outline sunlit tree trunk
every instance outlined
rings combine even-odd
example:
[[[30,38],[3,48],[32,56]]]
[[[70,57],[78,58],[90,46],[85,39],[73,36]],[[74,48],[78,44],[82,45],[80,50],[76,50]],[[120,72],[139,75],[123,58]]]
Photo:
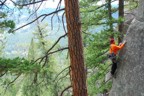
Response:
[[[119,0],[119,18],[124,18],[124,0]],[[120,35],[118,39],[119,44],[122,40],[123,36],[123,23],[122,21],[119,25],[118,30],[120,33]]]
[[[68,37],[68,43],[70,56],[71,70],[71,78],[72,82],[71,80],[73,91],[73,96],[87,96],[87,90],[86,81],[86,77],[84,65],[83,51],[83,47],[81,33],[81,26],[79,12],[79,7],[78,0],[65,0],[65,4],[66,18],[67,23]]]

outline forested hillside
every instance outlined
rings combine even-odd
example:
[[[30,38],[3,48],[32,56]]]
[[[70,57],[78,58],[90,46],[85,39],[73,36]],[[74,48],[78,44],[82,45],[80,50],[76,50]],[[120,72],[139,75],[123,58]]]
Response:
[[[143,48],[144,34],[144,1],[142,0],[0,0],[0,96],[144,96],[143,85],[144,81],[143,70],[143,58],[144,52]],[[125,39],[126,43],[122,50],[115,54],[117,67],[115,74],[111,74],[112,68],[115,62],[109,58],[111,48],[111,40],[115,40],[115,45],[120,46]]]

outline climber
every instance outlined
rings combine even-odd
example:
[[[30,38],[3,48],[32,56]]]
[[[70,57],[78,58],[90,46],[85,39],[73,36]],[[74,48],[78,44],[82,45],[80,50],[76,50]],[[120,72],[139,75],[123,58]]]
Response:
[[[111,60],[112,61],[111,74],[113,76],[117,68],[117,63],[116,56],[118,52],[118,51],[122,49],[126,43],[126,42],[125,40],[122,44],[121,42],[118,46],[115,44],[115,42],[114,38],[110,38],[110,46],[109,53],[109,57]]]

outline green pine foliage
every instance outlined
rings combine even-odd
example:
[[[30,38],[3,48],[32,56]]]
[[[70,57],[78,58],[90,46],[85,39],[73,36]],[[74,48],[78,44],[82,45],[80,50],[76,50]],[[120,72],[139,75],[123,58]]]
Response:
[[[104,93],[105,91],[109,91],[112,85],[111,86],[111,81],[107,81],[106,83],[105,78],[106,74],[110,71],[111,67],[111,61],[107,59],[109,58],[107,56],[109,49],[109,40],[111,36],[112,36],[116,38],[121,34],[117,31],[117,27],[116,24],[121,24],[119,23],[124,22],[124,18],[110,18],[108,14],[109,14],[110,10],[109,9],[108,3],[103,6],[104,5],[97,5],[97,4],[99,0],[81,0],[80,5],[81,3],[81,9],[80,7],[82,22],[82,29],[84,41],[85,59],[86,64],[88,72],[88,79],[87,77],[88,85],[88,92],[90,96],[95,96],[99,94],[100,93]],[[116,12],[119,11],[117,10],[119,9],[111,7],[111,15]],[[111,26],[113,26],[113,29],[111,29]]]
[[[0,75],[6,74],[0,80],[2,81],[0,84],[4,84],[5,85],[3,88],[1,85],[0,89],[0,93],[4,94],[6,92],[6,96],[12,96],[8,94],[14,94],[13,96],[19,95],[22,96],[46,96],[44,95],[53,96],[57,96],[63,89],[69,85],[70,85],[70,77],[68,76],[69,72],[69,68],[65,69],[60,75],[56,75],[63,69],[68,66],[68,61],[64,59],[66,59],[66,53],[55,53],[54,55],[50,55],[49,54],[48,59],[49,60],[45,61],[45,58],[42,62],[41,59],[36,62],[34,61],[41,57],[45,56],[47,51],[52,45],[55,42],[53,42],[47,39],[48,34],[47,25],[39,25],[39,28],[36,28],[35,32],[34,33],[34,37],[31,41],[28,54],[28,57],[22,58],[16,57],[18,58],[8,59],[0,58]],[[60,45],[58,45],[51,51],[59,49],[60,47]],[[20,75],[20,77],[13,82],[11,81],[14,79]],[[62,56],[63,54],[63,61],[61,60],[60,55]],[[18,86],[17,83],[20,79],[21,81]],[[13,91],[9,91],[13,89],[11,88],[14,88],[13,93],[10,93]],[[6,87],[8,88],[7,89],[5,92]],[[10,86],[7,87],[7,85],[8,85]],[[42,31],[39,30],[42,29]],[[45,65],[45,66],[42,65],[46,64]],[[62,81],[65,80],[65,82]]]
[[[36,64],[34,64],[31,62],[23,58],[20,58],[19,57],[12,59],[8,59],[0,58],[0,70],[1,72],[6,71],[8,71],[12,73],[20,73],[18,74],[25,73],[30,73],[36,70],[39,70],[40,72],[40,66]]]
[[[105,91],[101,91],[106,89],[109,90],[110,88],[111,87],[107,87],[105,86],[110,86],[110,84],[109,83],[105,83],[105,75],[109,72],[110,68],[110,66],[111,62],[108,59],[107,55],[109,47],[109,41],[108,43],[109,35],[105,34],[108,33],[104,31],[99,33],[98,33],[91,36],[87,41],[87,46],[85,48],[85,59],[88,70],[88,79],[87,77],[88,83],[88,89],[90,96],[94,96],[99,93],[103,93]],[[101,87],[102,86],[104,87]]]
[[[86,57],[86,61],[87,59],[86,64],[88,63],[89,64],[88,67],[93,67],[97,64],[101,63],[105,61],[105,59],[106,59],[108,58],[104,55],[107,53],[109,45],[108,38],[109,37],[105,35],[105,32],[100,32],[102,33],[98,33],[93,35],[88,38],[87,37],[86,43],[87,41],[87,45],[85,49],[86,49],[86,55],[87,53]],[[96,57],[95,58],[95,59],[92,58]]]
[[[37,79],[35,83],[33,83],[33,81],[36,75],[36,73],[28,74],[25,78],[24,83],[22,87],[22,96],[37,96],[35,95],[42,96],[46,96],[44,95],[53,96],[57,96],[59,92],[60,92],[62,91],[60,90],[65,88],[65,86],[70,85],[69,82],[69,76],[66,75],[69,73],[68,69],[66,70],[58,76],[56,75],[59,74],[60,70],[62,70],[62,66],[63,64],[63,69],[65,65],[67,66],[64,61],[66,61],[64,57],[64,59],[62,62],[58,57],[63,55],[63,53],[59,54],[60,53],[56,53],[53,55],[49,55],[48,57],[48,61],[47,61],[45,66],[43,68],[42,66],[45,62],[46,61],[42,61],[39,65],[41,66],[41,71],[37,73]],[[48,35],[47,24],[45,25],[39,25],[38,29],[37,27],[34,33],[34,37],[31,41],[31,43],[29,49],[28,56],[28,60],[33,61],[37,60],[37,58],[45,56],[47,51],[52,45],[55,42],[49,41],[47,37]],[[60,45],[57,45],[53,50],[59,49]],[[62,64],[59,64],[60,60]],[[62,81],[65,80],[65,82]],[[43,30],[40,30],[41,29]]]
[[[0,23],[0,27],[1,31],[0,32],[2,33],[7,30],[7,32],[11,33],[10,32],[15,28],[15,22],[12,20],[8,20],[7,17],[7,12],[0,12],[0,20],[1,18]]]
[[[107,56],[109,49],[109,39],[111,35],[118,36],[118,32],[113,32],[115,31],[110,29],[110,26],[111,22],[114,26],[114,24],[120,22],[120,20],[113,18],[110,19],[108,15],[109,10],[108,9],[108,5],[106,4],[105,6],[99,5],[97,5],[97,4],[99,0],[94,0],[96,1],[90,0],[82,0],[81,5],[81,11],[82,23],[82,27],[84,34],[83,33],[84,43],[85,57],[85,61],[87,68],[88,72],[87,76],[88,88],[88,92],[90,96],[95,96],[101,93],[104,93],[106,90],[109,91],[111,87],[111,81],[107,81],[106,83],[105,78],[106,74],[110,71],[111,63]],[[115,13],[117,10],[117,8],[112,8],[112,13]]]

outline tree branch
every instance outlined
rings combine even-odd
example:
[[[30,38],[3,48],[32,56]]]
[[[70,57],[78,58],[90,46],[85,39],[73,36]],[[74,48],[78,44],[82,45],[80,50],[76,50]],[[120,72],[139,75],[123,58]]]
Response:
[[[0,75],[0,77],[4,76],[7,72],[6,70],[4,73]]]
[[[10,85],[11,84],[15,82],[21,75],[20,73],[16,78],[7,85],[5,91],[5,93],[7,89]]]
[[[63,96],[64,92],[73,86],[71,86],[71,85],[67,87],[61,92],[60,96]]]
[[[1,2],[0,6],[3,6],[7,0],[2,1],[4,2],[0,1]]]
[[[12,31],[13,32],[18,30],[28,25],[33,23],[40,18],[44,16],[45,16],[42,20],[47,16],[49,16],[60,11],[63,11],[64,9],[65,8],[59,10],[49,13],[50,14],[45,14],[41,15],[32,21],[24,25],[23,25],[20,27]]]
[[[41,62],[42,62],[45,57],[48,56],[49,53],[56,45],[61,39],[62,38],[66,36],[67,34],[67,33],[59,37],[57,41],[51,46],[53,47],[50,47],[48,51],[47,50],[46,55],[35,60],[34,63],[41,59],[40,63]],[[50,54],[52,54],[51,52]]]
[[[65,8],[64,8],[57,10],[49,14],[44,15],[46,16],[40,21],[42,21],[48,16],[58,12],[61,11],[65,10]]]
[[[33,2],[27,4],[23,4],[21,5],[17,3],[12,0],[9,0],[15,5],[24,7],[22,6],[26,6],[38,3],[45,1],[46,1],[48,0],[44,0]]]
[[[66,77],[69,73],[70,72],[67,73],[63,76],[58,79],[56,83],[60,82],[58,81]]]
[[[61,73],[62,73],[71,66],[67,66],[69,67],[64,68],[61,72],[57,74],[54,80],[54,83],[55,81]]]
[[[57,6],[55,11],[58,11],[56,10],[60,9],[61,4],[62,0],[60,0]],[[56,13],[52,15],[54,16],[51,17],[51,28],[53,31],[53,19]],[[58,14],[57,13],[58,21],[60,21]]]
[[[67,33],[66,30],[64,22],[64,19],[65,11],[62,16],[62,20],[63,28],[65,32],[66,33]]]
[[[34,14],[38,11],[41,6],[43,2],[42,1],[36,10],[35,8],[35,11],[29,16],[27,20]]]
[[[59,37],[57,41],[55,42],[51,48],[49,48],[49,50],[45,53],[47,54],[52,50],[61,39],[67,35],[67,33]]]
[[[42,57],[40,62],[38,63],[41,63],[45,57],[44,65],[43,63],[42,68],[45,66],[48,60],[48,55],[61,51],[66,50],[64,49],[68,49],[68,47],[64,47],[66,48],[62,48],[55,51],[49,53]]]
[[[64,48],[59,49],[52,52],[50,52],[46,55],[48,55],[61,51],[68,49],[68,47],[64,47]]]

